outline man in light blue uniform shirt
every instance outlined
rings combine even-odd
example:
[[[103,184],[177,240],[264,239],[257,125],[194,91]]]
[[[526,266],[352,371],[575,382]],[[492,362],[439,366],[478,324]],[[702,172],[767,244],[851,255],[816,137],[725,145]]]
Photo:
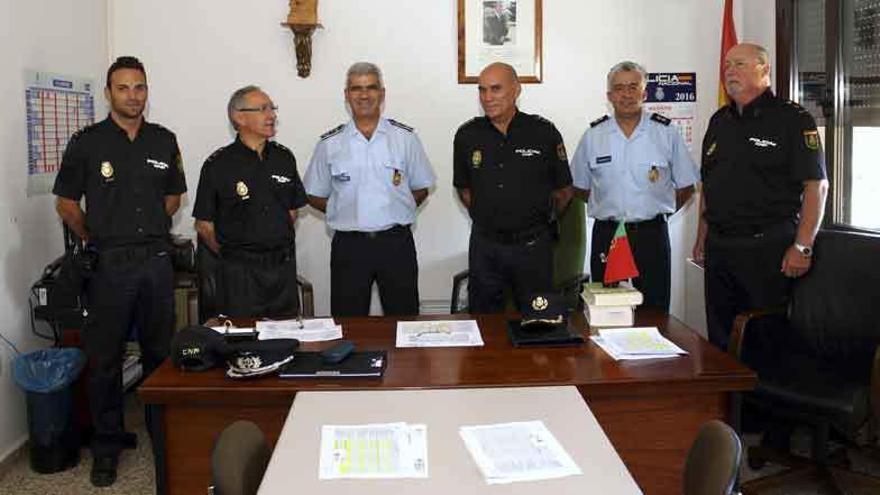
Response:
[[[640,275],[632,281],[644,294],[644,305],[668,311],[670,299],[670,246],[666,219],[690,199],[698,178],[698,170],[680,134],[668,118],[658,114],[648,114],[642,109],[646,95],[646,73],[639,64],[627,61],[614,65],[607,76],[607,97],[614,109],[614,117],[605,116],[592,122],[584,134],[572,159],[573,183],[576,191],[588,204],[588,215],[596,220],[592,230],[591,274],[593,280],[599,281],[603,279],[607,251],[619,221],[625,221],[628,238]]]
[[[359,62],[351,66],[347,73],[345,95],[353,119],[323,134],[317,144],[304,178],[305,188],[311,205],[326,214],[326,222],[334,232],[331,250],[331,313],[335,316],[368,316],[373,282],[377,282],[384,315],[413,315],[419,311],[417,255],[410,226],[415,220],[416,211],[435,182],[435,176],[419,138],[411,127],[381,116],[385,93],[381,72],[373,63]]]

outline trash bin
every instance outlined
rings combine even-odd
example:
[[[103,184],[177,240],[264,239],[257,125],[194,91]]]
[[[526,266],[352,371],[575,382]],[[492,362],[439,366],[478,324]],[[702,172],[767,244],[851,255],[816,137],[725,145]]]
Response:
[[[26,392],[26,397],[29,439],[29,457],[31,469],[36,472],[45,474],[66,470],[79,464],[80,438],[73,411],[73,394],[72,385],[79,375],[86,362],[85,354],[77,348],[51,348],[31,352],[16,357],[13,362],[13,374],[15,382]]]

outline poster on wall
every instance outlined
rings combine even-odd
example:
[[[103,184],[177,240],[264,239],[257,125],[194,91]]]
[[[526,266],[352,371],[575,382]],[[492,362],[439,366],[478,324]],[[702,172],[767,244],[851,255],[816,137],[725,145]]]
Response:
[[[72,134],[82,128],[93,123],[95,117],[93,81],[86,78],[35,71],[27,71],[25,88],[28,155],[27,197],[50,193],[68,141]]]
[[[694,125],[697,113],[696,72],[677,72],[675,73],[649,73],[646,87],[647,97],[644,107],[647,112],[660,114],[670,119],[680,132],[688,148],[692,152]]]

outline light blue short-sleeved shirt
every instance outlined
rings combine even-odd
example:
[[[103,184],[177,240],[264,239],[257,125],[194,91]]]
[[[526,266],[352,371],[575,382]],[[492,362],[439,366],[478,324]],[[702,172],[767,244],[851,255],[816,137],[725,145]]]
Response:
[[[576,188],[590,190],[587,213],[594,218],[604,220],[640,221],[651,219],[660,214],[674,214],[676,206],[675,190],[695,184],[699,176],[699,172],[678,130],[662,115],[643,113],[640,122],[629,138],[624,135],[615,119],[607,116],[593,122],[583,135],[571,161],[573,184]]]
[[[327,198],[326,221],[331,229],[339,231],[381,231],[397,225],[410,225],[415,221],[416,203],[411,191],[432,187],[436,178],[420,140],[412,128],[393,120],[382,117],[371,138],[367,140],[351,121],[324,134],[317,144],[304,177],[304,185],[308,195]]]

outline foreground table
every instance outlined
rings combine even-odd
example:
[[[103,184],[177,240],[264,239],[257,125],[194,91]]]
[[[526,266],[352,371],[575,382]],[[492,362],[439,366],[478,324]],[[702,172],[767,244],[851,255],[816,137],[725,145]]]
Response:
[[[465,494],[498,491],[513,495],[548,494],[560,495],[594,493],[609,495],[635,495],[641,492],[575,387],[512,388],[394,391],[302,392],[296,396],[259,490],[260,495],[290,494],[292,485],[297,493],[322,494],[357,493],[361,495],[384,495],[402,493],[435,494]],[[427,428],[428,461],[429,477],[425,479],[337,480],[318,480],[321,426],[328,424],[390,423],[399,421],[424,424]],[[500,487],[487,484],[458,433],[458,427],[532,420],[541,420],[581,469],[584,474],[555,479],[516,483]]]
[[[680,494],[682,468],[686,452],[703,422],[712,419],[728,419],[732,392],[751,389],[756,383],[755,375],[677,320],[667,315],[642,311],[637,315],[638,325],[653,325],[690,354],[673,359],[616,362],[590,341],[580,347],[516,349],[507,341],[505,315],[482,315],[424,316],[419,319],[477,319],[486,345],[478,348],[394,349],[396,319],[378,317],[337,319],[343,326],[346,338],[356,342],[360,350],[389,350],[387,374],[380,379],[309,379],[287,380],[272,377],[248,381],[230,381],[220,369],[199,373],[183,373],[166,362],[140,386],[139,394],[150,409],[157,448],[157,493],[181,494],[202,493],[210,482],[210,453],[214,439],[225,426],[238,419],[249,419],[259,424],[273,443],[277,440],[292,401],[297,391],[360,390],[388,390],[566,385],[576,386],[641,489],[647,494]],[[321,349],[330,343],[304,345],[304,349]]]

